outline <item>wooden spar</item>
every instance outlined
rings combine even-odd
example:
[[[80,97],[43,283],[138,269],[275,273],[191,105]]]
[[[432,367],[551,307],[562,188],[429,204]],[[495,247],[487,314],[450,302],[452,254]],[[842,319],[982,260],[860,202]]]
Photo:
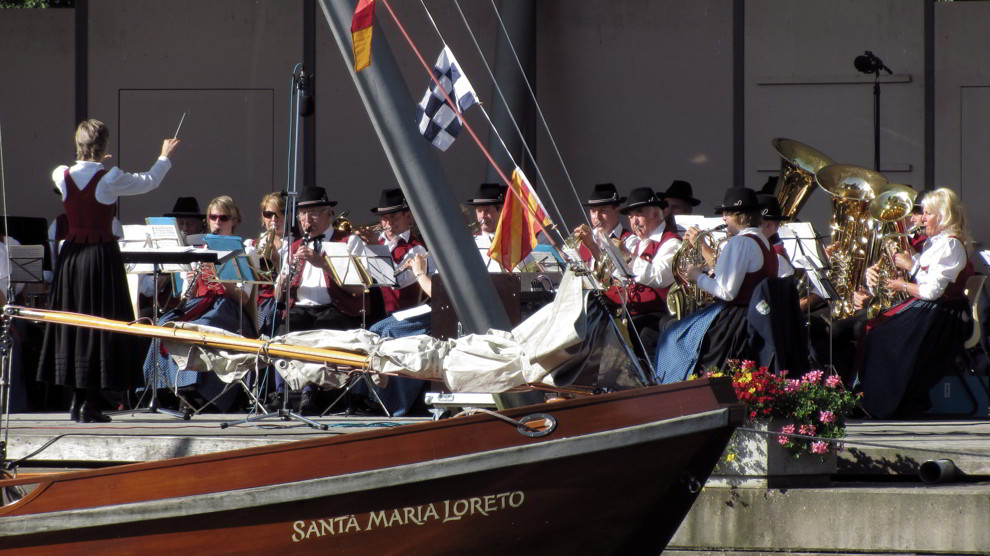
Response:
[[[40,322],[77,326],[87,328],[105,330],[140,336],[179,341],[213,348],[252,353],[264,353],[273,358],[283,358],[364,368],[368,368],[369,356],[360,353],[336,349],[327,349],[268,342],[261,340],[243,338],[177,328],[127,322],[80,314],[7,305],[3,311],[11,317]]]

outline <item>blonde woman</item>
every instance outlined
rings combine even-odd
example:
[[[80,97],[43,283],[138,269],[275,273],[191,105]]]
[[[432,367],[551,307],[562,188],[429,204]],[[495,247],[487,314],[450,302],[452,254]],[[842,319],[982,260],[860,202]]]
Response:
[[[160,156],[146,173],[126,173],[115,167],[106,171],[102,162],[109,157],[110,132],[107,126],[98,120],[90,119],[79,124],[75,133],[77,160],[72,166],[58,166],[51,175],[55,188],[61,195],[68,224],[68,233],[56,260],[49,308],[125,321],[134,320],[129,298],[125,272],[118,245],[112,226],[117,200],[121,196],[142,194],[158,187],[171,166],[170,157],[179,144],[177,139],[164,139]],[[141,377],[135,372],[140,359],[142,342],[134,337],[97,330],[49,324],[46,328],[38,372],[39,381],[57,383],[73,390],[70,419],[80,422],[109,422],[111,418],[102,414],[100,390],[123,390],[137,386]]]
[[[251,286],[215,281],[213,265],[202,265],[187,276],[184,298],[178,309],[165,314],[158,323],[177,321],[208,325],[247,336],[255,335],[255,323],[245,309],[251,298]],[[149,379],[154,372],[154,357],[158,357],[159,388],[176,388],[185,398],[193,403],[198,397],[201,402],[211,400],[222,390],[224,385],[215,374],[181,370],[155,339],[144,363],[145,376]],[[207,208],[207,225],[211,235],[233,236],[242,219],[240,210],[232,198],[226,195],[212,199]],[[234,400],[234,395],[226,395],[213,403],[222,411],[229,410]]]
[[[270,269],[272,277],[277,276],[281,260],[285,255],[290,242],[284,241],[285,225],[285,199],[280,192],[273,192],[265,195],[260,203],[262,227],[264,231],[261,237],[271,242],[270,246],[258,245],[259,239],[251,238],[244,241],[245,251],[250,254],[257,254],[259,249],[267,251],[271,248],[271,256],[260,263]],[[274,287],[266,284],[259,287],[257,298],[258,330],[259,334],[274,335],[276,329],[274,324],[276,313],[275,309],[276,305]]]
[[[964,292],[967,280],[974,274],[967,247],[970,241],[964,208],[957,194],[947,187],[927,193],[922,202],[922,222],[929,240],[920,254],[896,253],[894,261],[907,277],[888,279],[885,284],[894,291],[907,294],[911,298],[869,322],[861,357],[860,376],[864,410],[874,418],[888,418],[893,416],[920,417],[930,408],[929,391],[953,364],[962,347],[970,326],[968,302]],[[867,272],[867,284],[872,288],[877,286],[880,277],[873,266]]]

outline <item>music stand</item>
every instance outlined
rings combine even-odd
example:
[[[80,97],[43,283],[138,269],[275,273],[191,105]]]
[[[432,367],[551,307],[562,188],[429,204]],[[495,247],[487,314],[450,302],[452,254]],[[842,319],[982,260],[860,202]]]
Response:
[[[828,261],[821,249],[819,241],[827,236],[818,235],[811,223],[803,222],[796,222],[783,225],[779,230],[786,230],[791,236],[780,235],[781,241],[789,255],[795,269],[804,269],[807,279],[805,286],[805,299],[809,298],[812,291],[812,285],[817,290],[825,300],[837,299],[839,295],[827,276],[829,268]],[[814,358],[814,350],[812,345],[811,316],[812,309],[810,301],[806,306],[806,324],[809,357]],[[829,333],[829,367],[833,369],[832,337]],[[831,329],[831,316],[829,311],[829,316],[825,319]],[[791,242],[790,249],[787,242]]]
[[[151,264],[153,268],[153,273],[156,285],[161,273],[161,266],[167,264],[190,264],[197,262],[217,263],[228,258],[232,253],[195,249],[185,248],[157,249],[153,248],[127,249],[121,251],[122,260],[126,264]],[[122,410],[108,413],[112,415],[143,413],[160,413],[188,421],[192,416],[187,413],[160,407],[157,395],[159,376],[158,358],[153,356],[153,370],[151,380],[151,397],[148,407],[129,410]],[[154,315],[158,314],[158,298],[153,295]]]

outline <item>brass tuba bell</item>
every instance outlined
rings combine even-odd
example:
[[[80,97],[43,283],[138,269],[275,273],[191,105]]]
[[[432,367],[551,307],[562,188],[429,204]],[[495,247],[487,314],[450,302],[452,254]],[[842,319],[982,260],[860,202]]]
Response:
[[[782,215],[788,219],[793,219],[800,211],[815,188],[815,174],[824,167],[836,164],[833,159],[813,148],[800,142],[784,138],[774,138],[771,143],[781,158],[781,167],[777,184],[776,197],[781,207]]]

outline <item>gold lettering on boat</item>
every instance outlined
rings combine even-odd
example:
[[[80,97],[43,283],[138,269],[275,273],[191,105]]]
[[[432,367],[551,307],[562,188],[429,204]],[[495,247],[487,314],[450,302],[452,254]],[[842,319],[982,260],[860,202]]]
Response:
[[[450,499],[421,505],[373,511],[365,514],[349,514],[341,516],[292,522],[292,542],[299,542],[348,533],[372,531],[376,529],[407,526],[421,526],[433,521],[444,523],[469,518],[486,518],[497,512],[521,507],[525,501],[525,494],[522,490],[457,499]]]

